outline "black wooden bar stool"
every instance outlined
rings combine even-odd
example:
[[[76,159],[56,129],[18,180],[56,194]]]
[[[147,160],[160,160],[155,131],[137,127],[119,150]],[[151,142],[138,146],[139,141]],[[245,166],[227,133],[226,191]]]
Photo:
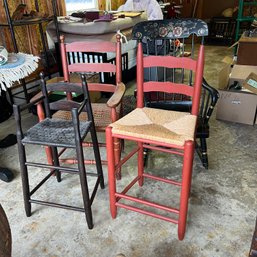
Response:
[[[21,173],[25,208],[27,217],[31,215],[31,203],[39,204],[73,210],[85,212],[87,222],[89,230],[93,228],[93,223],[91,206],[95,197],[98,187],[104,188],[104,181],[95,127],[87,85],[84,74],[82,77],[82,85],[63,82],[45,84],[44,76],[41,73],[41,83],[43,96],[32,102],[21,106],[14,105],[14,114],[17,126],[17,138],[19,154]],[[45,201],[32,198],[32,196],[48,179],[52,179],[56,175],[57,181],[61,182],[61,173],[64,172],[74,174],[79,174],[80,181],[84,206],[83,208],[50,202]],[[24,134],[22,128],[21,115],[21,111],[26,109],[43,99],[44,103],[46,118],[29,129]],[[27,159],[25,148],[30,144],[35,145],[51,147],[53,155],[53,165],[46,164],[29,161]],[[82,143],[87,134],[90,134],[92,139],[97,172],[90,173],[86,171],[84,163],[84,156]],[[77,168],[60,166],[58,156],[58,147],[76,149],[77,161]],[[33,188],[35,189],[30,190],[28,175],[28,166],[51,169],[44,179]],[[70,100],[64,99],[50,103],[48,96],[55,91],[61,91],[66,92],[69,96],[74,93],[84,96],[81,103]],[[71,111],[72,117],[72,121],[70,121],[52,118],[52,112],[60,110]],[[87,175],[91,175],[96,177],[96,182],[90,197],[87,179]],[[88,120],[83,122],[78,119],[82,112],[87,112]],[[36,159],[35,155],[32,159]]]

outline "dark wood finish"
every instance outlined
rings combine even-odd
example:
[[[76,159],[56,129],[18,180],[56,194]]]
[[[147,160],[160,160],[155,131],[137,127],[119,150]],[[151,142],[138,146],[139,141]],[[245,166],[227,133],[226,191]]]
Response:
[[[3,257],[11,257],[12,245],[11,231],[7,217],[3,208],[0,203],[0,206],[0,245],[0,256]]]
[[[91,206],[95,197],[98,187],[104,188],[104,181],[99,150],[98,145],[89,94],[84,74],[81,76],[82,80],[82,85],[73,84],[66,82],[61,82],[46,84],[43,74],[41,76],[42,96],[29,103],[22,106],[14,105],[14,112],[17,130],[17,138],[20,164],[22,181],[23,195],[26,214],[28,217],[31,216],[31,203],[39,204],[72,210],[84,211],[89,229],[93,229],[93,222]],[[54,174],[58,182],[61,182],[61,172],[66,172],[79,175],[82,193],[84,208],[55,203],[32,198],[32,196]],[[42,102],[43,99],[46,114],[46,118],[39,123],[29,129],[26,134],[22,131],[21,111],[38,102]],[[31,144],[50,147],[52,156],[52,165],[41,163],[26,162],[26,150],[25,146]],[[83,140],[89,132],[92,139],[97,172],[95,174],[87,173],[84,163],[84,155],[82,146]],[[60,166],[57,147],[76,148],[78,164],[77,168],[73,168]],[[60,91],[82,93],[84,100],[80,103],[67,99],[58,101],[53,104],[49,104],[49,96],[52,91]],[[50,172],[30,191],[29,180],[28,167],[40,167],[50,169]],[[72,117],[72,121],[68,121],[56,120],[51,117],[51,110],[67,110],[71,111]],[[89,189],[87,183],[87,176],[92,175],[97,178],[91,196],[89,194]],[[82,123],[79,119],[79,114],[86,110],[88,117],[88,121]]]

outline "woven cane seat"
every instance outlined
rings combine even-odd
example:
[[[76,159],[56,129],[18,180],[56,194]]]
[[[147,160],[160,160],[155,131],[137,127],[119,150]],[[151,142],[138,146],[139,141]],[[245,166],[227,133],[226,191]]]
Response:
[[[46,118],[46,119],[38,123],[27,131],[22,141],[23,144],[34,144],[65,147],[70,147],[75,148],[75,140],[74,125],[72,121],[63,120],[59,119],[52,119]],[[80,129],[81,137],[84,138],[88,132],[92,122],[80,122]]]
[[[105,131],[105,129],[108,125],[112,123],[111,116],[111,108],[110,108],[105,104],[107,103],[92,103],[93,114],[94,118],[95,126],[97,131]],[[57,119],[71,120],[71,112],[65,111],[58,111],[52,116]],[[87,113],[83,112],[80,116],[80,120],[85,121],[87,120]],[[119,105],[116,109],[116,110],[118,114],[120,113],[121,105]]]
[[[113,133],[116,134],[120,134],[144,139],[153,140],[162,143],[167,143],[176,145],[183,146],[186,140],[194,140],[195,129],[197,117],[188,113],[184,112],[170,111],[150,108],[144,107],[146,108],[138,108],[134,110],[116,122],[111,124]]]

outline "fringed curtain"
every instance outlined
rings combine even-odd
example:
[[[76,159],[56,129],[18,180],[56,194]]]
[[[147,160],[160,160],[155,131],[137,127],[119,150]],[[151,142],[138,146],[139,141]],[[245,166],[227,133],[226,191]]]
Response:
[[[42,50],[42,41],[40,37],[38,24],[37,25],[15,26],[15,35],[19,51],[21,52],[30,53],[35,55],[39,55]],[[12,42],[11,40],[9,28],[5,27],[0,27],[0,44],[5,46],[9,52],[14,51]],[[35,0],[25,0],[21,1],[13,0],[8,0],[8,5],[11,17],[17,6],[21,3],[25,3],[27,6],[27,13],[30,13],[31,10],[36,10],[35,5]],[[48,0],[38,0],[39,9],[40,15],[49,17],[53,15],[52,1]],[[65,0],[56,0],[58,8],[57,12],[59,16],[67,14],[66,13]],[[3,0],[0,0],[0,23],[5,23],[7,22],[5,10]],[[44,31],[47,23],[43,24]]]
[[[111,0],[112,6],[112,10],[117,10],[119,6],[123,5],[126,1],[127,0]],[[99,10],[106,10],[106,0],[98,0],[98,4]]]

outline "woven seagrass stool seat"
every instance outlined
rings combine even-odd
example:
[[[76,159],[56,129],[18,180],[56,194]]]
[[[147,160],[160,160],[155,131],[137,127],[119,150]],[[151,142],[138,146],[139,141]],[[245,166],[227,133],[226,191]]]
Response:
[[[97,191],[99,187],[104,188],[104,181],[99,150],[91,104],[88,90],[84,75],[82,75],[82,85],[66,82],[46,83],[42,73],[41,78],[42,96],[25,105],[21,106],[14,105],[14,112],[17,128],[17,138],[23,190],[24,203],[27,216],[31,216],[31,203],[79,211],[84,212],[86,217],[87,223],[89,229],[93,229],[93,220],[91,207]],[[56,177],[57,181],[61,182],[61,173],[79,174],[83,202],[84,206],[80,207],[46,201],[38,198],[34,198],[34,193],[40,189],[45,182]],[[41,101],[43,100],[46,117],[23,133],[21,111]],[[51,150],[52,157],[51,164],[38,163],[27,160],[26,152],[28,145],[34,145],[45,146]],[[84,162],[84,155],[82,143],[85,137],[90,135],[91,136],[96,166],[96,171],[87,173]],[[28,174],[29,176],[28,167],[34,167],[48,169],[51,171],[32,189],[30,190]],[[77,162],[77,166],[60,165],[59,158],[60,147],[67,149],[75,149]],[[63,99],[50,103],[49,95],[57,91],[62,91],[70,94],[74,93],[83,97],[82,103],[67,99]],[[57,119],[52,117],[52,113],[60,111],[67,112],[71,118],[70,120]],[[94,186],[92,190],[88,189],[87,176],[92,176],[95,181]],[[82,113],[85,117],[85,112],[87,115],[87,121],[81,121],[80,117]],[[54,192],[52,195],[55,196]]]
[[[105,131],[105,128],[111,123],[112,123],[111,115],[111,111],[109,107],[105,104],[107,103],[92,103],[92,108],[95,124],[96,130],[99,131]],[[71,114],[70,112],[64,111],[59,111],[52,115],[55,118],[67,120],[71,120],[72,119]],[[86,113],[82,113],[80,118],[82,122],[88,120],[87,115]],[[121,105],[119,105],[116,107],[116,111],[118,115],[120,114],[121,110]]]
[[[149,108],[138,108],[128,114],[116,122],[111,124],[112,129],[113,133],[117,134],[121,134],[146,139],[178,145],[182,146],[188,140],[194,140],[194,130],[196,122],[196,116],[187,113]]]

